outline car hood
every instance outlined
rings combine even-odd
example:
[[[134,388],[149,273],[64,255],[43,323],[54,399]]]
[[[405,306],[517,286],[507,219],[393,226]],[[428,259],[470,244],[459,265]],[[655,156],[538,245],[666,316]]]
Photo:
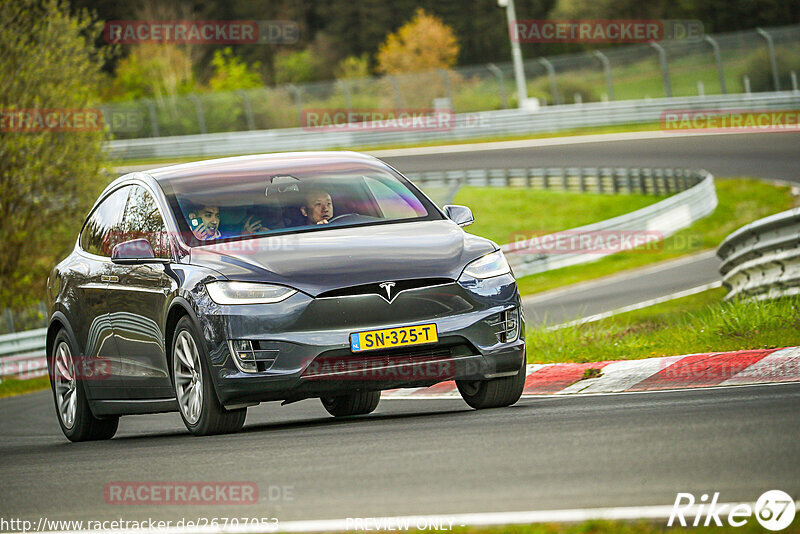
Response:
[[[231,280],[269,282],[290,286],[314,296],[324,292],[351,286],[387,281],[426,278],[442,278],[457,279],[467,263],[498,248],[493,242],[467,233],[450,221],[441,220],[377,225],[322,230],[288,235],[268,236],[192,248],[190,262],[216,270]]]

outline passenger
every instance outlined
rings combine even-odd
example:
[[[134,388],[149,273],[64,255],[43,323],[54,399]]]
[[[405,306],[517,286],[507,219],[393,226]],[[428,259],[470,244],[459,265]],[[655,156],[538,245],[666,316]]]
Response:
[[[331,197],[327,192],[321,189],[311,189],[303,195],[303,203],[300,208],[301,213],[306,219],[306,224],[310,225],[321,224],[327,224],[333,216],[333,206]]]
[[[258,233],[269,231],[269,228],[263,226],[261,219],[254,214],[249,214],[242,223],[242,227],[240,235],[252,235]]]
[[[191,210],[188,215],[191,229],[196,238],[203,240],[212,240],[221,238],[221,233],[219,229],[220,221],[220,211],[218,206],[210,205],[201,205],[196,208]]]

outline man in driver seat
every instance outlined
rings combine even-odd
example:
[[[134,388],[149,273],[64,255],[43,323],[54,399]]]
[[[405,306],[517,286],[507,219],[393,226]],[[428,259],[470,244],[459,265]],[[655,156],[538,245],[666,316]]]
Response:
[[[329,194],[325,190],[315,188],[306,192],[303,197],[303,202],[300,207],[300,211],[305,218],[308,225],[323,224],[327,224],[333,216],[333,207],[332,200]]]

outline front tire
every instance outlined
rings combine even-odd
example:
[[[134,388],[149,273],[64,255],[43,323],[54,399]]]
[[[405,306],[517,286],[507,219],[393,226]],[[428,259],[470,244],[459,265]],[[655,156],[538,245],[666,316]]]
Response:
[[[483,409],[509,406],[515,404],[520,398],[524,389],[526,377],[526,364],[523,360],[522,366],[517,375],[513,376],[481,381],[470,381],[456,380],[457,387],[464,401],[471,407],[475,409]]]
[[[81,382],[81,378],[73,355],[74,351],[65,330],[61,329],[56,335],[53,345],[53,352],[49,359],[51,388],[53,392],[56,414],[62,431],[67,438],[73,442],[111,439],[118,429],[119,417],[98,418],[93,415],[89,406],[84,386]]]
[[[206,358],[202,357],[199,339],[193,324],[188,316],[184,316],[177,323],[172,346],[172,360],[173,382],[180,413],[186,427],[193,435],[200,436],[238,432],[244,424],[246,416],[246,408],[227,411],[219,401],[213,386],[210,370]]]
[[[320,398],[324,407],[329,413],[335,417],[339,417],[369,414],[376,409],[380,400],[380,391],[371,391],[367,392],[358,392],[351,394],[333,397],[326,397]]]

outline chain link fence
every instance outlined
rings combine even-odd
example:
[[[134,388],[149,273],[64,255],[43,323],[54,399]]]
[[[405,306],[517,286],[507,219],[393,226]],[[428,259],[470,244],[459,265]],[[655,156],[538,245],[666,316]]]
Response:
[[[304,127],[304,111],[311,109],[354,110],[388,110],[445,108],[460,113],[516,108],[517,102],[512,66],[509,62],[409,74],[261,88],[229,92],[188,94],[172,98],[111,103],[100,106],[110,121],[115,139],[127,139],[299,127]],[[701,40],[638,44],[529,60],[524,63],[529,95],[544,105],[784,90],[797,90],[797,78],[800,74],[800,25],[706,36]]]

